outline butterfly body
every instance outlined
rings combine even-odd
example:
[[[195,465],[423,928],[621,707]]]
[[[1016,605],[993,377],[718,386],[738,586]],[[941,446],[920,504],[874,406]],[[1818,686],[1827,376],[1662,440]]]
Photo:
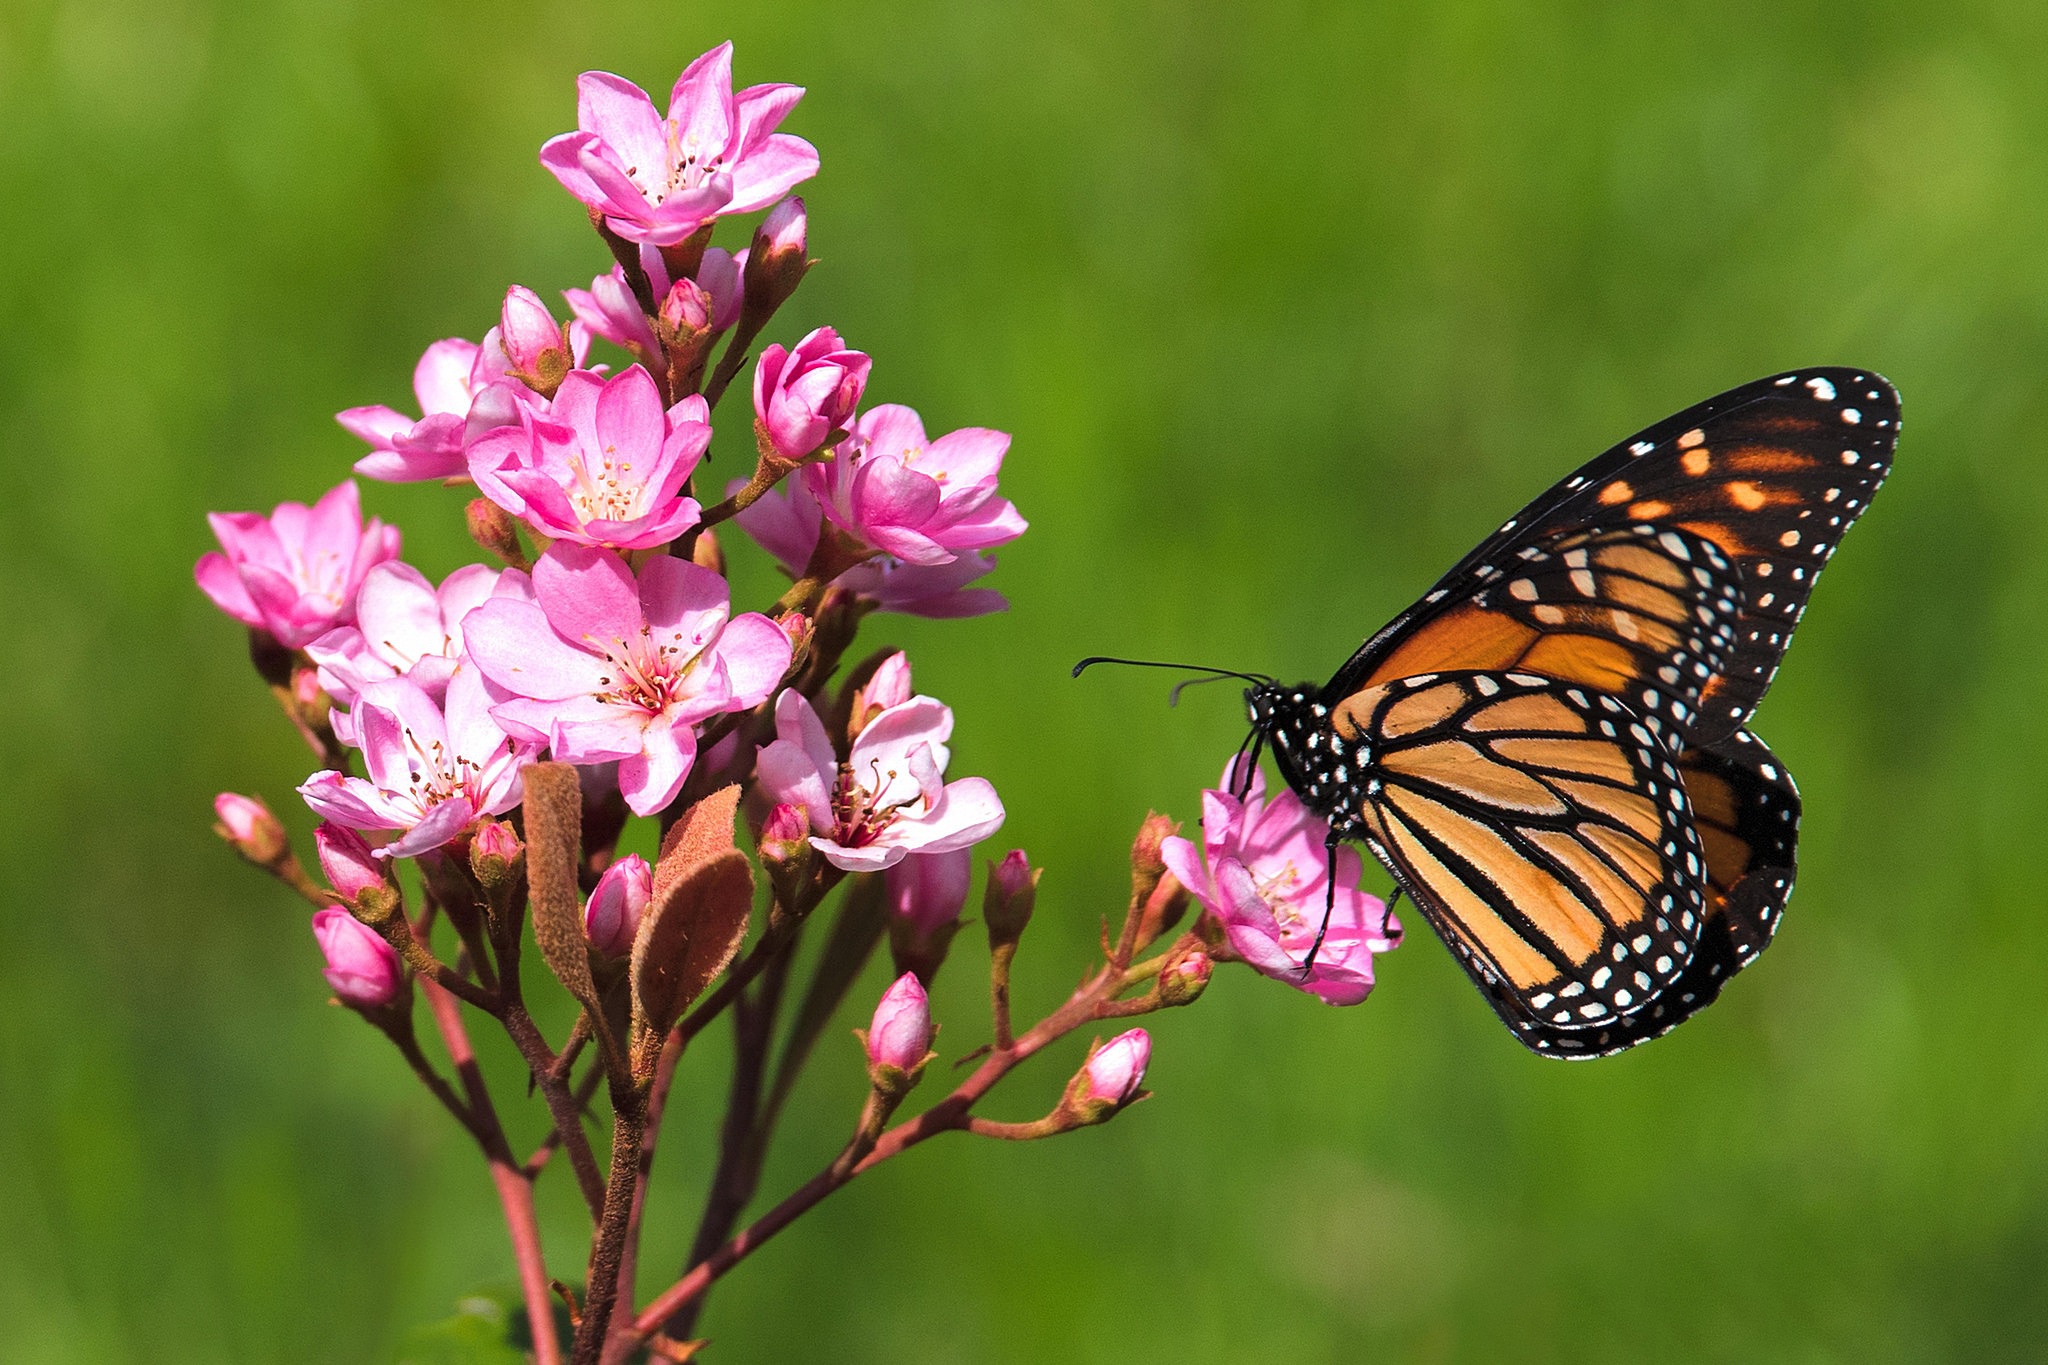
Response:
[[[1702,1007],[1771,940],[1793,883],[1800,801],[1787,771],[1745,724],[1770,683],[1819,572],[1887,472],[1898,429],[1896,392],[1870,371],[1821,368],[1765,378],[1693,407],[1613,447],[1525,507],[1356,652],[1325,686],[1262,684],[1245,693],[1252,727],[1297,795],[1331,825],[1331,839],[1362,841],[1395,876],[1520,1041],[1546,1056],[1610,1055],[1666,1031]]]

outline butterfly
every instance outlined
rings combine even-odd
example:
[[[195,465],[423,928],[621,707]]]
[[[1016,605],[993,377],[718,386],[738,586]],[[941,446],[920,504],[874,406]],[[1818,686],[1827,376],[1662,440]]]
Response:
[[[1246,673],[1253,767],[1266,746],[1292,790],[1329,825],[1332,862],[1340,840],[1362,841],[1443,939],[1516,1038],[1540,1054],[1578,1059],[1612,1054],[1667,1032],[1713,999],[1773,938],[1793,885],[1801,798],[1785,766],[1746,726],[1775,674],[1819,574],[1887,474],[1900,427],[1897,391],[1872,371],[1825,367],[1765,377],[1683,411],[1614,446],[1542,494],[1469,553],[1412,606],[1366,640],[1326,685],[1287,685]]]

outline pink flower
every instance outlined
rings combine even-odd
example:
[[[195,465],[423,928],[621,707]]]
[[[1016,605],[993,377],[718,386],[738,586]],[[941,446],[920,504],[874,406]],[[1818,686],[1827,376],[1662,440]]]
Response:
[[[999,591],[967,586],[996,568],[994,559],[979,553],[965,553],[945,564],[930,566],[909,564],[881,555],[842,573],[832,584],[875,602],[880,610],[933,618],[959,618],[1005,610],[1009,603]],[[799,480],[788,480],[735,517],[743,530],[770,553],[792,577],[801,577],[816,546],[822,522],[820,505]],[[729,495],[744,485],[744,480],[734,480],[726,490]]]
[[[488,679],[513,698],[492,711],[511,733],[548,744],[555,759],[585,765],[617,760],[619,787],[635,814],[652,814],[673,799],[696,758],[695,726],[710,715],[753,707],[770,696],[792,661],[788,640],[768,618],[752,612],[731,618],[726,580],[707,570],[667,555],[650,558],[637,579],[617,554],[559,543],[535,566],[533,602],[500,597],[487,602],[463,622],[470,655]]]
[[[1162,841],[1161,854],[1169,870],[1222,923],[1231,949],[1259,972],[1340,1006],[1363,1002],[1374,984],[1373,955],[1399,945],[1402,928],[1380,899],[1355,888],[1363,870],[1359,853],[1347,844],[1338,848],[1335,904],[1330,904],[1326,824],[1308,811],[1290,789],[1267,802],[1262,775],[1254,771],[1248,795],[1242,802],[1230,794],[1230,769],[1219,790],[1204,791],[1203,852],[1199,858],[1190,840],[1173,836]],[[1306,978],[1301,967],[1324,921],[1326,905],[1330,919],[1324,941]]]
[[[880,713],[854,740],[848,762],[840,765],[817,713],[803,696],[788,690],[776,702],[777,739],[758,755],[757,771],[762,788],[774,799],[802,806],[813,830],[810,842],[834,865],[853,872],[888,868],[911,854],[954,852],[971,846],[999,829],[1006,814],[991,784],[978,777],[943,783],[953,717],[950,709],[931,697],[919,696]]]
[[[809,333],[792,352],[778,345],[767,346],[756,365],[754,394],[757,430],[764,433],[780,457],[792,462],[804,460],[843,435],[851,425],[873,361],[866,354],[848,349],[834,330],[826,326]]]
[[[925,1062],[935,1033],[925,990],[915,974],[906,972],[889,987],[879,1001],[866,1034],[865,1043],[870,1065],[876,1068],[886,1067],[907,1073],[921,1068]]]
[[[357,624],[331,630],[305,646],[308,655],[319,668],[319,684],[339,706],[349,706],[367,684],[402,675],[417,683],[439,702],[462,654],[461,619],[491,595],[502,573],[483,565],[470,565],[456,571],[437,589],[414,567],[395,560],[382,563],[367,574],[354,604]]]
[[[652,869],[644,858],[630,853],[612,863],[602,875],[591,893],[585,909],[585,936],[599,953],[612,957],[630,957],[642,918],[652,898]]]
[[[1137,1098],[1149,1062],[1150,1036],[1144,1028],[1133,1028],[1094,1049],[1070,1085],[1069,1101],[1086,1110],[1093,1110],[1096,1121]]]
[[[395,951],[375,931],[357,921],[345,910],[329,906],[312,914],[311,926],[325,960],[324,977],[341,1002],[357,1008],[375,1008],[389,1004],[398,997],[404,981],[402,965]]]
[[[542,147],[539,160],[581,203],[606,215],[610,228],[628,240],[660,246],[681,242],[709,218],[761,209],[816,172],[819,158],[807,141],[773,132],[804,92],[799,86],[763,85],[732,93],[730,42],[693,61],[674,84],[667,118],[660,117],[645,91],[613,74],[587,71],[578,80],[579,131],[555,137]]]
[[[804,470],[805,484],[822,506],[824,517],[858,540],[913,566],[950,564],[960,553],[998,546],[1021,535],[1027,525],[1010,502],[996,496],[999,470],[1011,440],[1006,433],[976,428],[961,429],[928,443],[918,413],[901,405],[881,405],[862,415],[831,460]]]
[[[972,850],[964,846],[952,851],[912,854],[887,867],[884,873],[886,899],[891,911],[918,933],[927,935],[957,920],[965,904],[972,879]]]
[[[373,518],[365,528],[355,484],[344,481],[311,508],[290,501],[277,506],[269,518],[253,513],[210,514],[208,520],[225,553],[209,552],[196,561],[195,578],[202,591],[226,613],[249,626],[263,628],[287,648],[299,648],[331,628],[352,621],[357,593],[372,567],[399,554],[400,532]]]
[[[401,837],[378,850],[380,857],[410,857],[447,843],[483,817],[502,814],[521,800],[520,769],[535,756],[538,745],[510,738],[491,717],[489,697],[475,669],[463,668],[447,683],[445,711],[417,684],[402,677],[371,683],[361,690],[350,717],[370,776],[366,779],[331,771],[317,773],[298,789],[315,812],[339,825],[359,831],[402,831]]]
[[[608,274],[594,278],[590,291],[569,289],[563,292],[578,322],[595,334],[634,353],[645,363],[658,366],[663,363],[663,348],[620,266],[614,265]],[[743,249],[737,256],[715,247],[706,250],[693,282],[710,300],[710,326],[715,333],[727,330],[738,317],[742,301],[742,273],[748,253]],[[640,263],[648,278],[657,306],[681,284],[672,280],[658,248],[642,244],[639,248]]]
[[[469,470],[486,496],[552,539],[623,549],[643,549],[665,544],[697,524],[701,508],[679,491],[700,460],[711,436],[705,400],[693,394],[664,412],[659,389],[647,371],[635,364],[609,381],[589,371],[572,371],[557,389],[548,415],[485,434],[468,447]]]

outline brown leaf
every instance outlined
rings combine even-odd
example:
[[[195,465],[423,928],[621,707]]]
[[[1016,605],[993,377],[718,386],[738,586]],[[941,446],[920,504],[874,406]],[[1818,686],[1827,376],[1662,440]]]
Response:
[[[741,789],[735,783],[712,793],[685,810],[664,838],[653,874],[653,895],[656,903],[693,868],[736,848],[735,817]]]
[[[595,1014],[599,1008],[582,921],[582,900],[576,874],[581,856],[582,795],[576,768],[566,763],[549,762],[530,765],[524,771],[524,804],[529,886],[537,944],[544,960],[571,995]]]
[[[751,861],[735,849],[699,863],[651,903],[636,938],[631,965],[636,1028],[655,1048],[688,1007],[730,962],[744,939],[753,903],[754,875]],[[635,1055],[642,1050],[636,1037]]]

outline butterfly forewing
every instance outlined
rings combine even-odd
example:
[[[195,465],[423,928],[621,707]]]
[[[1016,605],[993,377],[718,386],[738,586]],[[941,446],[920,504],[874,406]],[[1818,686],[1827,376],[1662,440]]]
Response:
[[[1619,1049],[1630,1018],[1652,1007],[1685,973],[1705,925],[1708,863],[1665,723],[1605,693],[1533,674],[1460,671],[1407,679],[1360,693],[1331,713],[1331,732],[1347,749],[1371,754],[1370,774],[1357,794],[1360,831],[1453,949],[1512,1030],[1536,1050],[1585,1057]]]

